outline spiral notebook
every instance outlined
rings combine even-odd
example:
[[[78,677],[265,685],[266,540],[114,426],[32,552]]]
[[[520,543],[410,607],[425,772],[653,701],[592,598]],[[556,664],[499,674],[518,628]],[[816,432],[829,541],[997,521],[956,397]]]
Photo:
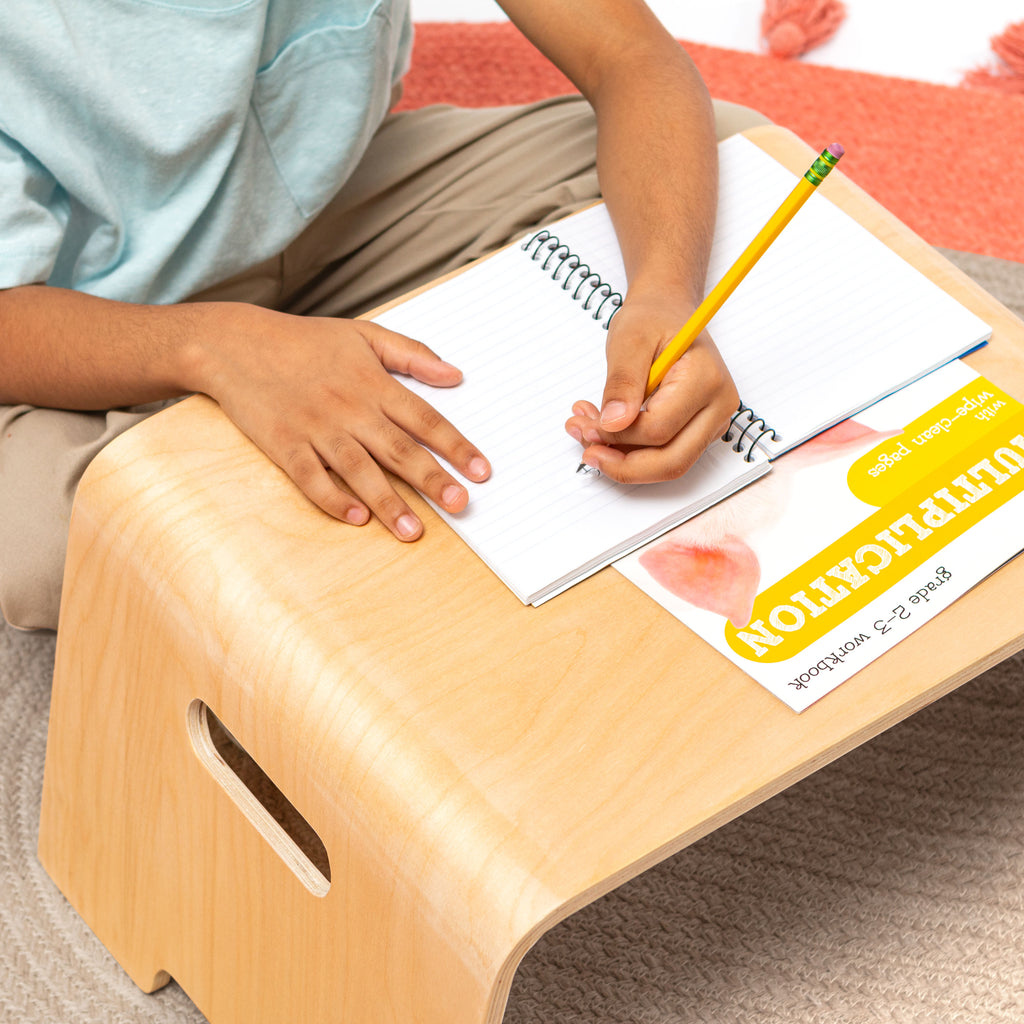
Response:
[[[585,398],[599,404],[604,384],[606,330],[625,293],[626,278],[614,231],[602,203],[532,233],[507,248],[374,317],[381,325],[419,339],[464,371],[464,381],[455,389],[436,389],[402,378],[485,452],[493,467],[491,480],[470,487],[470,506],[460,514],[439,513],[524,603],[538,605],[769,471],[771,459],[984,342],[991,331],[984,323],[826,199],[814,194],[712,320],[709,329],[733,374],[742,402],[728,433],[711,447],[685,476],[669,483],[631,487],[576,471],[581,449],[563,430],[574,401]],[[712,287],[791,190],[797,177],[744,137],[721,142],[719,206],[707,285]]]

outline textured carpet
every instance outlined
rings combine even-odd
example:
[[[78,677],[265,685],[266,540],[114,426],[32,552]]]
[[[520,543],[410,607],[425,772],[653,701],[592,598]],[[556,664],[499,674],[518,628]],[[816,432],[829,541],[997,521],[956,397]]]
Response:
[[[505,1020],[510,1024],[696,1024],[920,1024],[1017,1024],[1024,1019],[1024,708],[1018,694],[1024,682],[1024,657],[1018,656],[581,911],[545,936],[517,972]],[[53,646],[53,636],[0,630],[0,1021],[24,1024],[77,1024],[137,1022],[200,1024],[203,1018],[176,984],[148,997],[137,990],[54,888],[35,857]],[[1000,255],[1020,252],[1022,219],[987,223],[1010,213],[929,211],[925,200],[917,230],[934,243]],[[506,63],[480,66],[454,86],[482,103],[535,99],[538,83],[530,83]],[[960,266],[1024,318],[1024,268],[1003,259],[948,253]],[[418,66],[430,74],[410,82],[409,104],[460,97],[424,91],[440,66],[428,47],[441,44],[457,77],[468,42],[450,45],[428,25],[417,50]],[[788,113],[764,101],[756,105],[809,140],[853,137],[826,116],[814,121],[813,92]],[[979,169],[959,160],[955,180],[918,174],[940,206],[978,190]],[[861,175],[900,157],[898,144],[877,157],[868,140],[848,164],[854,178],[883,198]],[[768,59],[719,52],[700,55],[706,72]],[[754,102],[736,91],[756,87],[747,80],[714,90],[719,95]],[[938,130],[949,111],[929,117],[914,115]],[[796,93],[807,68],[788,67]],[[890,98],[904,87],[889,82]]]

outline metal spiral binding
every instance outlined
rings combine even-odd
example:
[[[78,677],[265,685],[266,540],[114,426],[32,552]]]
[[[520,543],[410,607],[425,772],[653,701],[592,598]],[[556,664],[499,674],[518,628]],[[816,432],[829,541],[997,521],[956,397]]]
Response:
[[[746,417],[747,421],[732,448],[738,453],[744,452],[744,443],[749,441],[749,446],[746,450],[745,461],[753,462],[753,451],[762,438],[770,433],[772,441],[780,441],[780,437],[774,429],[769,426],[764,419],[756,415],[751,408],[741,404],[731,420],[728,428],[722,439],[728,442],[733,440],[733,431],[739,429],[742,418]]]
[[[614,290],[595,272],[553,234],[542,229],[521,245],[522,249],[529,253],[531,259],[540,263],[542,271],[549,271],[553,280],[560,282],[564,291],[571,291],[572,299],[581,303],[582,308],[592,313],[593,319],[603,322],[602,326],[607,330],[613,317],[623,303],[623,296]]]

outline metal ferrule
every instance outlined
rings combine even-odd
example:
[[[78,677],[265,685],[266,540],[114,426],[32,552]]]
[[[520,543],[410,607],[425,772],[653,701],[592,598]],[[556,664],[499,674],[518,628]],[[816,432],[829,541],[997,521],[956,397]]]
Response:
[[[816,187],[821,183],[838,161],[838,158],[834,156],[826,149],[817,157],[803,177]]]

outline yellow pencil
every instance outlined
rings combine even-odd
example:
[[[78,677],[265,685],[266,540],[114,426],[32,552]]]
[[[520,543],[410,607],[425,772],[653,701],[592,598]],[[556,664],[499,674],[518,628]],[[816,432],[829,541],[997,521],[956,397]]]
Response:
[[[835,165],[844,152],[843,146],[833,143],[823,151],[761,230],[653,363],[649,376],[645,398],[649,396],[661,383],[669,369],[685,352],[704,329],[721,306]]]

